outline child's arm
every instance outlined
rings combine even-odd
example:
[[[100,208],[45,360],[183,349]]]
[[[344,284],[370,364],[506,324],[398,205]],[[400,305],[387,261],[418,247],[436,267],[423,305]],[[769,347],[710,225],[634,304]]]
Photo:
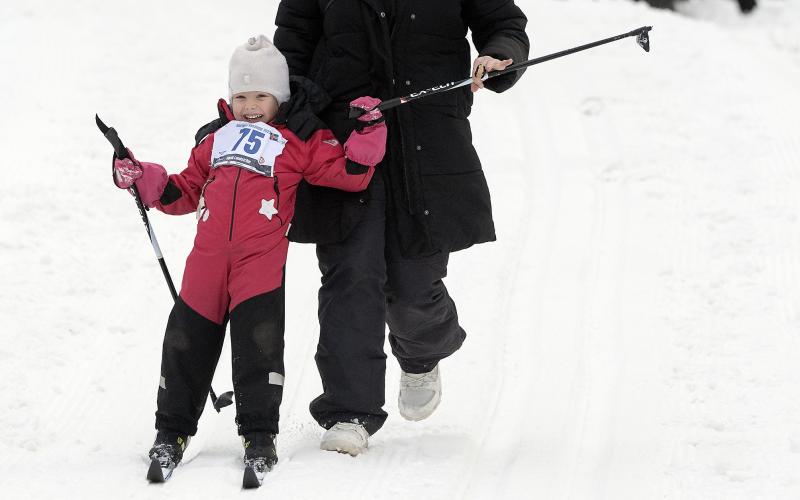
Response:
[[[170,175],[166,184],[159,197],[152,206],[165,213],[173,215],[181,215],[194,212],[197,208],[202,189],[209,177],[211,149],[213,142],[213,138],[208,138],[192,150],[187,167],[179,174]]]
[[[195,211],[198,203],[202,188],[205,183],[209,173],[210,165],[211,140],[206,140],[200,145],[193,149],[186,169],[181,173],[168,176],[163,166],[153,163],[136,161],[133,157],[115,160],[114,167],[118,181],[117,185],[121,187],[128,187],[135,183],[144,204],[148,207],[154,207],[165,213],[173,215],[181,215]]]
[[[382,160],[385,153],[387,131],[379,110],[375,110],[360,117],[373,123],[360,130],[354,130],[342,149],[331,131],[326,129],[318,131],[307,141],[309,162],[303,173],[304,178],[312,184],[336,188],[348,191],[360,191],[366,189],[374,172],[374,167]],[[363,97],[353,101],[352,105],[371,109],[381,102],[376,99]]]

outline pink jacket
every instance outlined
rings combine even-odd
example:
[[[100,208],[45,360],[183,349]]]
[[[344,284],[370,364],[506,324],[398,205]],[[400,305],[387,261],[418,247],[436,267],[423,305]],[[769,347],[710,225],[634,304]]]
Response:
[[[306,141],[301,140],[285,126],[253,127],[245,122],[232,121],[207,137],[192,150],[188,165],[181,173],[169,175],[168,191],[180,190],[180,196],[169,204],[156,201],[153,205],[164,213],[178,215],[197,211],[198,223],[194,247],[188,259],[180,294],[188,305],[212,321],[221,322],[225,309],[231,310],[244,300],[281,286],[288,248],[287,232],[294,213],[296,190],[302,178],[313,184],[351,191],[365,190],[374,172],[374,166],[349,169],[359,173],[348,173],[348,162],[343,149],[330,130],[319,130]],[[275,151],[259,159],[256,168],[263,168],[270,176],[239,166],[224,164],[237,158],[234,152],[247,147],[249,138],[254,151],[257,141],[272,141],[281,152],[273,157]],[[218,142],[230,145],[221,153],[214,147],[218,134],[228,134]],[[257,136],[247,135],[257,129]],[[212,168],[214,158],[219,166]]]

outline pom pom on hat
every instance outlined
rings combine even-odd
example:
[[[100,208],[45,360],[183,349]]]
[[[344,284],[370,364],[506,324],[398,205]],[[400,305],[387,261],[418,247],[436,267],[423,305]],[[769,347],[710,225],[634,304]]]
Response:
[[[288,65],[285,58],[266,36],[262,34],[257,37],[252,37],[243,45],[236,48],[231,58],[229,66],[229,98],[238,93],[252,91],[259,91],[266,92],[274,96],[280,104],[289,100],[290,94]]]

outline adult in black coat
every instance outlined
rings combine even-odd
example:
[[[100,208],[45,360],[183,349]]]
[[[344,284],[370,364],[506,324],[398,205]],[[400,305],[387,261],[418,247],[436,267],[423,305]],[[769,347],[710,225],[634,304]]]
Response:
[[[289,238],[295,241],[316,243],[322,278],[319,299],[320,340],[316,357],[325,392],[311,403],[312,414],[327,430],[341,422],[357,423],[372,435],[383,423],[385,356],[383,350],[385,323],[389,325],[392,350],[405,374],[431,374],[439,361],[459,348],[466,334],[458,323],[455,306],[441,280],[446,274],[449,253],[495,239],[488,187],[473,145],[468,118],[474,96],[467,87],[406,104],[385,112],[389,133],[386,156],[367,191],[355,194],[303,185],[298,193],[297,212]],[[291,74],[307,77],[322,87],[332,101],[319,115],[343,143],[357,123],[347,117],[348,103],[357,96],[369,95],[387,99],[467,77],[471,69],[468,30],[479,53],[471,68],[480,63],[490,70],[527,59],[529,44],[525,31],[527,18],[511,0],[281,0],[276,19],[275,44],[287,58]],[[508,89],[521,77],[519,72],[488,80],[484,86],[498,93]]]

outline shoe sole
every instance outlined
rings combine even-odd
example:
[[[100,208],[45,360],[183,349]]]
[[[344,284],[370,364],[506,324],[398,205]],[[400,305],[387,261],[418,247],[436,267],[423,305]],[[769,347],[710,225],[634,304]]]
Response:
[[[402,403],[402,399],[398,396],[398,406],[400,414],[406,421],[420,421],[425,419],[432,415],[439,405],[441,401],[441,392],[439,392],[434,399],[424,406],[418,409],[411,410],[405,407]]]
[[[364,452],[367,448],[358,446],[347,440],[334,438],[321,442],[320,449],[327,451],[335,451],[343,454],[347,454],[354,457]]]

